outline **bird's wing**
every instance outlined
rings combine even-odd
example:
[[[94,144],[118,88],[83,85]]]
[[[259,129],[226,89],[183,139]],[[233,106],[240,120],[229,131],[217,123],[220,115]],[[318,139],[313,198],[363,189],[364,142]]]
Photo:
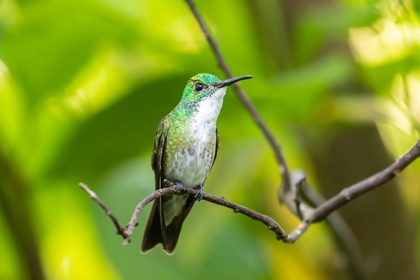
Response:
[[[152,155],[151,162],[155,175],[155,190],[160,189],[163,185],[163,165],[164,149],[169,127],[167,121],[167,117],[162,119],[157,128],[156,133]],[[165,246],[165,241],[162,235],[161,210],[161,199],[157,198],[154,202],[148,221],[145,231],[144,235],[141,249],[144,253],[148,251],[153,248],[156,244],[161,243]]]
[[[160,122],[157,128],[156,133],[153,150],[151,161],[152,168],[155,174],[155,189],[157,190],[163,187],[163,159],[165,150],[165,145],[169,128],[167,120],[167,116],[160,121]]]

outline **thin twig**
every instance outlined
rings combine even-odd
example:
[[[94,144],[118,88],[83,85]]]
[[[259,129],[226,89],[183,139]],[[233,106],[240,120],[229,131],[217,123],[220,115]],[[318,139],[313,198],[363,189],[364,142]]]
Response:
[[[278,162],[280,171],[284,182],[285,189],[291,189],[290,180],[290,176],[287,164],[284,156],[281,150],[281,145],[277,141],[274,136],[251,101],[243,89],[237,83],[232,85],[235,93],[243,105],[248,111],[252,117],[255,123],[259,126],[274,152],[276,158]],[[216,58],[219,66],[225,74],[227,78],[234,78],[233,74],[226,62],[220,50],[216,41],[212,35],[203,18],[192,0],[185,0],[196,19]]]
[[[135,227],[138,223],[138,218],[141,212],[146,205],[158,198],[170,194],[180,194],[181,190],[177,185],[170,181],[166,180],[165,181],[170,187],[160,189],[155,191],[142,200],[137,206],[130,221],[126,226],[127,230],[121,226],[114,214],[109,209],[99,198],[93,191],[89,189],[87,185],[80,183],[79,186],[88,193],[91,198],[100,206],[111,219],[117,229],[117,234],[123,236],[123,245],[130,243],[130,237]],[[202,199],[209,202],[232,209],[236,213],[240,213],[253,219],[264,223],[268,228],[276,234],[276,238],[285,242],[286,244],[290,242],[287,234],[273,218],[254,211],[248,208],[231,202],[222,197],[218,197],[203,193]],[[186,188],[186,194],[191,195],[196,195],[199,191],[191,188]]]
[[[96,202],[105,212],[107,216],[109,216],[114,224],[117,230],[117,234],[122,236],[127,242],[130,242],[130,235],[127,234],[127,232],[124,227],[122,227],[115,216],[96,194],[96,193],[89,189],[89,187],[83,183],[79,183],[79,186],[88,193],[90,198]]]
[[[203,193],[202,200],[203,200],[222,206],[232,209],[236,213],[240,213],[245,215],[255,220],[257,220],[263,223],[272,231],[276,234],[276,238],[283,241],[288,242],[287,238],[287,234],[280,226],[275,220],[268,216],[259,213],[252,210],[248,208],[231,202],[222,197],[218,197]],[[131,235],[138,220],[138,217],[143,208],[149,203],[159,197],[170,194],[180,194],[180,188],[175,184],[168,180],[164,180],[170,187],[165,188],[157,190],[148,196],[139,203],[136,208],[129,223],[127,233],[129,237]],[[186,188],[186,194],[192,195],[196,195],[199,191],[191,188]]]

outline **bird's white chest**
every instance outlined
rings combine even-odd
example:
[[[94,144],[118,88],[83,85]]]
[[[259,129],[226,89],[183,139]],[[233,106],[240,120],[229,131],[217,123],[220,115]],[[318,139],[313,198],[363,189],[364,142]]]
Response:
[[[186,130],[186,141],[175,150],[177,150],[172,160],[166,161],[171,163],[167,170],[166,175],[171,179],[179,181],[187,187],[196,187],[202,185],[210,172],[214,159],[216,148],[216,122],[222,106],[223,95],[222,98],[209,98],[201,102]]]

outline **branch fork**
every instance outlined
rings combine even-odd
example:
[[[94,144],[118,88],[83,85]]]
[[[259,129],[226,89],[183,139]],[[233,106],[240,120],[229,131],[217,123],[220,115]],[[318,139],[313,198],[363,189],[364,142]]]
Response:
[[[203,192],[202,200],[232,209],[236,213],[240,213],[264,224],[276,234],[276,239],[288,243],[294,243],[302,236],[313,223],[327,220],[340,245],[348,256],[350,269],[356,278],[363,278],[361,251],[355,237],[343,219],[334,211],[356,198],[382,185],[397,176],[410,164],[420,156],[420,139],[412,149],[385,169],[355,184],[343,189],[340,193],[327,200],[323,198],[308,185],[305,173],[299,170],[290,173],[280,145],[249,98],[239,84],[233,84],[233,90],[242,104],[249,113],[256,124],[261,130],[273,151],[278,164],[279,172],[284,181],[278,193],[279,200],[285,203],[288,209],[301,220],[300,224],[289,234],[271,217],[254,211],[248,208],[229,201],[222,197],[217,197]],[[138,224],[138,217],[145,206],[157,198],[170,194],[181,194],[181,190],[175,183],[165,180],[169,187],[157,190],[145,198],[137,205],[129,223],[123,228],[115,216],[91,189],[82,183],[78,184],[105,212],[110,218],[117,229],[117,234],[123,236],[123,244],[127,244],[131,241],[130,237],[134,229]],[[197,8],[192,0],[185,0],[197,21],[215,56],[218,64],[228,79],[234,77],[222,54],[215,39],[211,34]],[[199,191],[187,187],[186,194],[195,195]]]

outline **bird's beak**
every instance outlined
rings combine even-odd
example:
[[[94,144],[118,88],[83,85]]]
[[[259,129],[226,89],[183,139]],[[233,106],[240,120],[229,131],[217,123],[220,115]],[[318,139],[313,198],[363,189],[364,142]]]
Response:
[[[226,87],[237,82],[242,80],[249,79],[253,78],[253,76],[249,75],[244,75],[246,76],[242,76],[229,79],[226,80],[221,82],[214,85],[215,87],[220,88]]]

